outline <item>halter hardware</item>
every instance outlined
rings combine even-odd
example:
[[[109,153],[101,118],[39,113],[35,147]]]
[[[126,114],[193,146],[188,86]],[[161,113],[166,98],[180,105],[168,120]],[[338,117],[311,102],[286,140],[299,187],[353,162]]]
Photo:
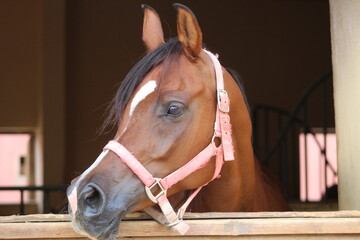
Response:
[[[228,98],[228,94],[226,90],[224,89],[218,89],[217,92],[217,102],[219,110],[224,113],[228,113],[230,112],[230,108],[229,103],[228,104],[225,99],[224,102],[225,100],[224,104],[228,105],[227,108],[228,109],[223,109],[221,105],[222,101],[221,95],[222,96],[226,96],[224,97]]]
[[[181,218],[177,218],[179,219],[172,223],[166,223],[165,225],[168,227],[172,227],[177,225],[182,222],[183,222],[183,219]]]
[[[165,194],[166,197],[167,190],[163,188],[163,187],[160,182],[163,179],[154,177],[155,182],[149,187],[145,185],[145,191],[150,200],[155,203],[158,203],[158,198],[163,194]],[[152,191],[151,190],[156,186],[158,186],[161,191],[160,191],[155,197]]]

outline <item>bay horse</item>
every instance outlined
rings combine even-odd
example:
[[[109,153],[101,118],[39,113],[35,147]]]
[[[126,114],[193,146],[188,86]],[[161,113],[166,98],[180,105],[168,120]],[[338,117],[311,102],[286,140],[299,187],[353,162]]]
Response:
[[[221,66],[214,54],[202,48],[202,33],[195,16],[190,9],[180,4],[174,4],[177,14],[177,37],[165,42],[159,17],[155,10],[144,4],[143,40],[148,52],[130,71],[121,84],[115,97],[106,124],[117,126],[117,131],[114,138],[90,167],[70,184],[68,189],[69,209],[74,229],[78,232],[97,239],[114,239],[118,234],[120,221],[126,213],[143,210],[161,223],[169,226],[183,234],[187,231],[188,227],[180,217],[186,209],[195,212],[273,211],[289,210],[279,190],[264,172],[254,156],[252,145],[252,126],[246,100],[240,83],[235,75]],[[153,207],[157,202],[161,208]],[[180,209],[177,214],[174,209]]]

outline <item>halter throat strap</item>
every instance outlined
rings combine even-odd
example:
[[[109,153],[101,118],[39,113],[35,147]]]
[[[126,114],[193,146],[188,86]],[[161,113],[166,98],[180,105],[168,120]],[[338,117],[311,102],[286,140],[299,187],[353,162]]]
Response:
[[[116,141],[111,141],[105,146],[104,150],[109,150],[115,153],[137,176],[141,180],[145,186],[145,191],[152,202],[159,204],[162,214],[157,211],[153,208],[143,210],[160,223],[168,226],[182,234],[184,234],[188,231],[189,227],[182,219],[187,207],[201,189],[204,186],[219,176],[224,161],[229,161],[234,160],[234,153],[231,135],[231,127],[229,114],[230,108],[230,101],[227,93],[224,88],[224,84],[222,68],[216,56],[210,52],[204,49],[205,53],[210,57],[213,63],[215,71],[217,92],[217,106],[214,130],[214,135],[209,145],[186,164],[167,176],[162,178],[157,178],[147,171],[145,167],[122,145]],[[166,195],[168,189],[194,172],[204,167],[210,160],[215,155],[215,169],[212,179],[192,192],[189,197],[176,213],[172,207]],[[214,142],[215,137],[221,138],[221,144],[217,147]],[[151,190],[157,186],[161,191],[155,195]]]

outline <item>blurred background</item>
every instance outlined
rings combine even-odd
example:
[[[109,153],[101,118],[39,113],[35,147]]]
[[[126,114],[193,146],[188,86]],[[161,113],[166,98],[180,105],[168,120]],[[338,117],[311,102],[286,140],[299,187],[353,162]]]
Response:
[[[143,17],[141,4],[146,3],[157,10],[161,17],[166,39],[176,37],[176,13],[170,0],[127,1],[123,0],[0,0],[0,215],[43,212],[64,212],[66,201],[64,190],[71,180],[85,170],[96,158],[104,146],[113,136],[113,132],[98,134],[108,106],[122,79],[132,67],[146,53],[141,39]],[[202,29],[204,42],[208,49],[219,54],[221,63],[237,71],[241,76],[250,105],[254,124],[254,150],[259,160],[268,167],[282,181],[284,194],[296,209],[311,209],[314,204],[316,209],[337,209],[336,190],[337,179],[331,62],[329,2],[325,0],[268,0],[254,1],[248,0],[196,1],[184,0],[179,2],[189,7],[195,14]]]

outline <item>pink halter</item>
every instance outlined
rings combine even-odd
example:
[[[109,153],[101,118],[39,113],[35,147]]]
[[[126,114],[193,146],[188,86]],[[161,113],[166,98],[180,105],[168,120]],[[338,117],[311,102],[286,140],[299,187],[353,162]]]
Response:
[[[224,89],[224,83],[221,65],[215,55],[208,51],[204,50],[210,57],[214,65],[217,84],[217,107],[215,124],[214,129],[214,135],[209,145],[182,167],[167,176],[163,178],[159,178],[153,177],[137,159],[122,145],[115,141],[110,141],[104,148],[104,150],[111,150],[135,173],[144,184],[146,193],[150,200],[160,205],[163,215],[154,208],[148,208],[143,210],[160,223],[164,225],[168,226],[182,234],[184,234],[188,231],[189,227],[182,219],[187,207],[201,189],[204,186],[219,176],[224,161],[234,160],[233,148],[231,134],[231,127],[229,114],[230,108],[230,101],[227,93]],[[193,191],[182,207],[181,206],[176,214],[167,198],[166,193],[169,188],[189,175],[199,169],[205,166],[213,156],[216,156],[215,170],[212,179],[207,183]],[[151,190],[157,185],[161,191],[155,197]],[[214,142],[215,137],[221,138],[221,144],[217,147]]]

